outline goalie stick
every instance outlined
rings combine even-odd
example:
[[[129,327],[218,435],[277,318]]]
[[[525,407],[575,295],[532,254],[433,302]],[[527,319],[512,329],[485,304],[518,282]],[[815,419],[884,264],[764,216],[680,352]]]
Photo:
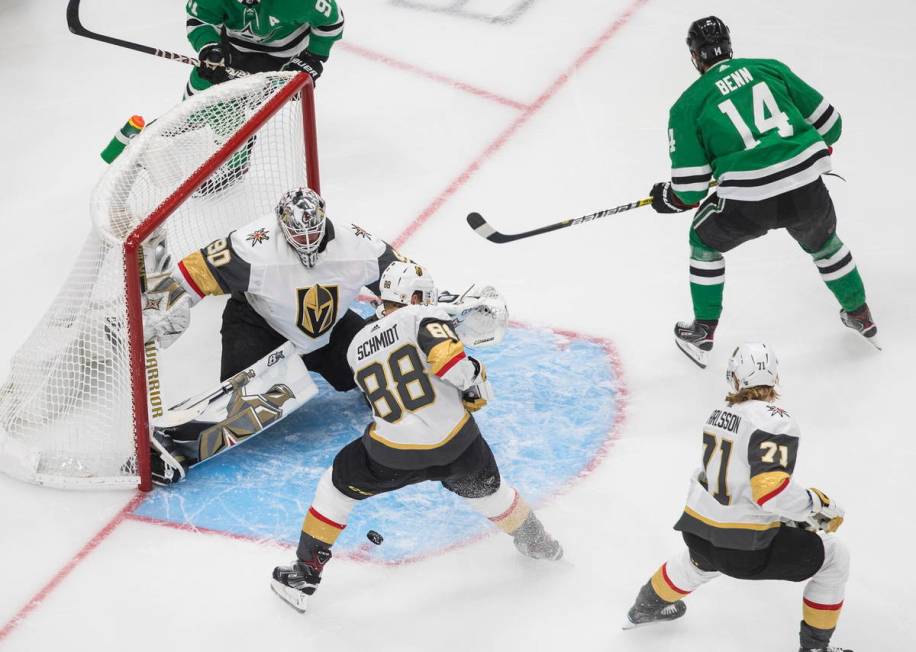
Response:
[[[67,8],[67,23],[70,31],[76,35],[122,47],[136,51],[198,67],[201,63],[198,59],[180,54],[100,34],[86,29],[81,23],[79,14],[80,0],[69,0]],[[248,75],[244,71],[233,69],[227,66],[226,71],[230,77],[239,77]]]
[[[566,220],[532,230],[514,234],[501,233],[491,226],[479,212],[470,212],[466,219],[470,227],[480,236],[492,242],[500,244],[514,241],[589,222],[651,204],[652,198],[645,198],[637,201],[576,218]],[[714,187],[718,184],[714,181],[710,183],[710,187]]]

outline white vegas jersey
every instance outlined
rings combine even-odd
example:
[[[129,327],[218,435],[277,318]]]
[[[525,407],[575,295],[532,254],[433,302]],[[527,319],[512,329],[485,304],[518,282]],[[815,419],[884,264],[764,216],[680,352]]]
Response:
[[[275,216],[271,215],[242,227],[183,259],[179,264],[179,279],[193,297],[244,291],[250,305],[272,328],[291,342],[305,355],[329,343],[332,328],[357,297],[364,286],[378,295],[378,279],[389,263],[400,258],[390,246],[355,225],[335,226],[328,219],[325,241],[317,263],[313,268],[305,267],[294,250],[288,245]]]
[[[438,307],[413,305],[400,308],[376,321],[369,322],[352,340],[347,355],[357,383],[372,407],[374,419],[367,429],[363,439],[370,456],[380,463],[393,468],[414,469],[446,464],[458,457],[479,433],[473,419],[462,401],[462,391],[471,386],[477,375],[476,367],[466,356],[463,345],[451,328],[449,315]]]
[[[782,518],[802,521],[810,514],[811,502],[807,491],[792,479],[798,449],[800,432],[796,422],[784,408],[762,401],[751,400],[714,410],[703,428],[703,450],[702,465],[692,476],[686,507],[674,529],[695,534],[720,547],[750,550],[765,548],[772,540],[782,523]]]

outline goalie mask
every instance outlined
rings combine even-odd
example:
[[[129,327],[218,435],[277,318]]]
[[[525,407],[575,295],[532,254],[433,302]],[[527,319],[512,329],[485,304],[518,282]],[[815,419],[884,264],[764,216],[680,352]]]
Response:
[[[778,382],[778,361],[774,351],[763,343],[745,343],[736,348],[729,360],[726,373],[726,379],[730,387],[737,391],[751,387],[764,386],[774,387]]]
[[[434,280],[425,268],[410,262],[394,261],[386,268],[380,279],[380,296],[383,301],[407,305],[415,304],[430,305],[436,303],[437,294]]]
[[[303,265],[309,269],[316,265],[321,245],[324,239],[327,220],[324,200],[313,190],[306,188],[297,188],[286,193],[277,205],[276,214],[281,229],[288,243],[297,253]]]

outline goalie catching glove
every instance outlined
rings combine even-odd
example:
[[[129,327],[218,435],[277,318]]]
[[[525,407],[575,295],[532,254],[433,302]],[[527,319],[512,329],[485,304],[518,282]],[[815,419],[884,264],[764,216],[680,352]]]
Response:
[[[491,346],[502,342],[508,323],[508,310],[505,300],[499,292],[491,286],[485,286],[478,291],[473,284],[467,291],[460,295],[444,291],[438,297],[437,305],[448,313],[453,321],[455,331],[465,345],[473,347]]]
[[[484,408],[492,397],[492,391],[490,383],[487,379],[486,370],[483,364],[475,358],[469,356],[468,359],[474,366],[475,370],[475,376],[471,385],[462,392],[462,401],[466,409],[471,413]]]

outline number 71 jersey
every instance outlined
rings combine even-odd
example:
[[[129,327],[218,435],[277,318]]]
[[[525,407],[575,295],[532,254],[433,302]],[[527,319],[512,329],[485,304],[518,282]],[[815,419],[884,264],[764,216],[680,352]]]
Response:
[[[751,400],[714,410],[704,425],[702,443],[703,454],[702,465],[692,477],[685,510],[674,529],[697,535],[720,547],[745,550],[766,548],[775,536],[784,518],[803,520],[808,514],[809,500],[807,491],[792,480],[799,444],[799,430],[797,424],[784,408],[761,401]]]
[[[669,149],[672,167],[672,188],[686,204],[702,201],[714,176],[718,181],[717,195],[721,198],[745,201],[759,201],[811,183],[831,169],[829,146],[839,139],[842,123],[839,114],[823,96],[779,61],[762,59],[732,59],[715,64],[685,91],[669,111]]]

